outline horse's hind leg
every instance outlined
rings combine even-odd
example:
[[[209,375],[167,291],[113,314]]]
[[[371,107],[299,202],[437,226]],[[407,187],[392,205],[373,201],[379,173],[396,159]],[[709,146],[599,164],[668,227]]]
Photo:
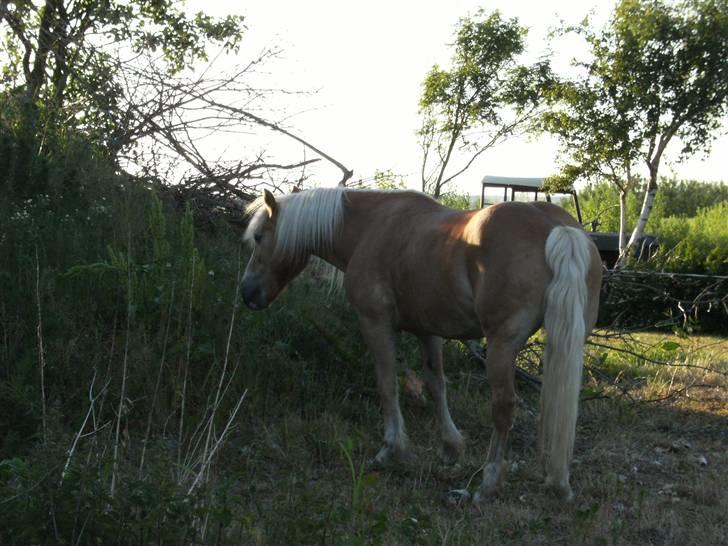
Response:
[[[516,400],[514,381],[515,372],[514,365],[516,355],[521,345],[509,340],[489,337],[486,361],[488,381],[490,385],[492,396],[492,416],[494,428],[483,473],[483,480],[473,500],[477,503],[494,494],[499,488],[505,475],[504,458],[509,432],[512,426]]]
[[[366,343],[373,357],[375,367],[384,423],[384,444],[372,462],[377,465],[385,465],[391,462],[405,462],[411,459],[411,455],[403,418],[400,409],[398,397],[398,387],[396,375],[396,351],[395,332],[388,325],[360,317],[361,330]]]
[[[425,381],[435,406],[436,417],[440,428],[444,458],[448,461],[457,461],[464,451],[465,444],[462,436],[455,425],[451,417],[447,403],[445,377],[443,369],[442,338],[434,336],[420,336],[419,340],[424,362]]]

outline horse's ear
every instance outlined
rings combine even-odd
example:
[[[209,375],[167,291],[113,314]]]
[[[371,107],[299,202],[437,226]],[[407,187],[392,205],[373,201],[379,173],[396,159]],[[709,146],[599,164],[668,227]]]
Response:
[[[291,193],[295,194],[296,193],[300,193],[302,191],[300,187],[296,186],[294,186],[291,191]]]
[[[272,218],[276,212],[278,206],[276,201],[272,193],[266,189],[264,189],[264,202],[269,218]]]

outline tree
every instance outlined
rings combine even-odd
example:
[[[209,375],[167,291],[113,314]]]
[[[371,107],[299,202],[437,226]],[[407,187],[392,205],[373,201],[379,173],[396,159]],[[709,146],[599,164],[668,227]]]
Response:
[[[421,174],[422,190],[439,198],[444,187],[470,167],[481,154],[525,127],[526,122],[533,118],[540,101],[540,89],[550,78],[550,70],[547,61],[541,61],[531,66],[517,65],[516,58],[524,52],[526,29],[520,26],[517,19],[503,20],[498,10],[487,16],[481,9],[475,17],[461,19],[456,30],[452,66],[448,71],[434,65],[424,80],[420,106],[422,124],[418,133],[423,154]],[[451,162],[458,151],[466,155],[464,163],[451,169]]]
[[[622,94],[611,93],[599,78],[595,77],[555,83],[546,94],[549,102],[561,106],[545,112],[542,117],[543,127],[560,138],[563,150],[569,161],[562,167],[561,172],[545,181],[546,190],[563,191],[571,188],[577,179],[596,181],[606,180],[617,186],[619,199],[619,249],[621,254],[626,246],[627,220],[627,199],[636,182],[633,170],[638,148],[632,137],[633,120],[628,102]]]
[[[7,65],[3,75],[3,84],[12,88],[15,95],[21,97],[29,115],[43,108],[47,114],[55,109],[71,115],[70,121],[80,127],[102,131],[114,130],[124,125],[122,120],[107,117],[120,114],[115,108],[121,91],[116,73],[124,53],[133,58],[143,54],[159,53],[157,60],[162,62],[167,73],[173,75],[207,57],[209,47],[217,44],[230,51],[238,46],[244,31],[242,16],[229,16],[218,21],[200,13],[191,18],[180,9],[180,3],[169,0],[92,1],[84,0],[46,0],[42,2],[1,0],[0,20],[6,44]],[[23,121],[38,121],[27,116]]]
[[[616,7],[609,25],[601,31],[593,30],[587,21],[579,27],[565,30],[581,33],[590,45],[592,60],[574,64],[580,71],[578,77],[553,86],[551,97],[555,102],[553,110],[545,115],[544,126],[560,137],[569,160],[562,174],[568,178],[585,177],[605,177],[617,184],[624,199],[634,181],[633,168],[641,163],[647,170],[645,194],[639,217],[621,257],[642,237],[658,188],[659,167],[669,144],[679,139],[682,144],[678,159],[682,159],[708,148],[728,109],[728,0],[685,0],[675,4],[657,0],[622,0]]]
[[[57,134],[59,145],[69,135],[80,136],[93,145],[94,153],[105,156],[118,168],[139,176],[145,180],[182,182],[175,188],[222,201],[223,208],[240,209],[239,203],[223,204],[250,196],[264,177],[275,185],[293,171],[299,174],[293,183],[305,177],[304,167],[318,158],[289,162],[271,161],[263,151],[240,150],[240,157],[226,162],[199,145],[209,133],[248,133],[264,128],[295,140],[318,155],[339,165],[346,178],[352,174],[337,162],[275,121],[267,120],[260,114],[262,102],[278,90],[255,88],[251,75],[259,66],[279,54],[276,49],[267,49],[223,75],[213,68],[215,56],[204,71],[200,66],[213,53],[237,52],[245,32],[243,17],[235,15],[214,19],[201,12],[191,16],[184,8],[184,2],[165,0],[20,0],[13,2],[0,0],[0,55],[5,61],[0,77],[0,123],[31,151],[24,155],[44,154]]]

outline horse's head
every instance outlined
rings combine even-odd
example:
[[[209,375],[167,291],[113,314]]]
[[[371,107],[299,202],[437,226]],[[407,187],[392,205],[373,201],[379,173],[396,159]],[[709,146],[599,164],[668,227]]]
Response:
[[[276,230],[280,214],[280,205],[269,191],[264,190],[262,203],[254,206],[256,211],[246,231],[246,238],[253,243],[253,251],[245,271],[242,281],[242,294],[245,304],[250,308],[256,310],[265,309],[278,295],[284,287],[304,269],[308,260],[307,256],[292,256],[288,253],[277,251],[277,243]]]

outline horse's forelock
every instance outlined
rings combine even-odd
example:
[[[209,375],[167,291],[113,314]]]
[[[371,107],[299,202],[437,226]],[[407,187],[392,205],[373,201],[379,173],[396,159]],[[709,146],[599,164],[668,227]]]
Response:
[[[277,204],[276,253],[285,258],[295,259],[306,253],[325,251],[331,246],[335,232],[341,221],[343,214],[342,196],[346,188],[336,187],[334,188],[320,188],[277,197]],[[259,197],[246,207],[246,215],[252,215],[244,235],[244,241],[251,243],[255,233],[266,219],[265,203],[263,197]]]
[[[343,216],[343,208],[342,199],[345,188],[336,187],[334,188],[319,188],[286,195],[279,203],[279,212],[276,237],[276,251],[287,258],[296,259],[305,254],[327,251],[331,246],[334,236]]]
[[[252,244],[255,232],[259,229],[260,225],[264,222],[266,213],[264,209],[264,199],[262,195],[247,205],[244,212],[245,216],[250,218],[250,219],[243,235],[243,241],[248,244]]]

